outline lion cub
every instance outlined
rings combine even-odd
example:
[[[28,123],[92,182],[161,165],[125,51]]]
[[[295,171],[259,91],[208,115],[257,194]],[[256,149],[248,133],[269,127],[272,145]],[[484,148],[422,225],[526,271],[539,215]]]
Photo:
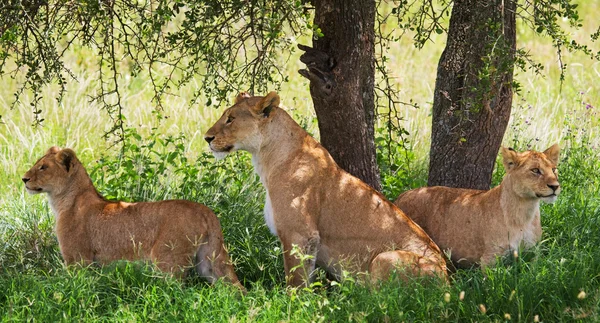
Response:
[[[506,175],[500,185],[488,191],[443,187],[426,187],[408,191],[400,195],[394,203],[423,228],[442,249],[450,251],[452,261],[459,267],[465,268],[477,264],[488,266],[494,264],[496,257],[518,249],[520,245],[527,247],[533,246],[541,237],[539,201],[554,203],[561,190],[557,176],[556,166],[559,159],[559,146],[555,144],[542,153],[534,151],[519,152],[505,148],[501,149]]]
[[[98,193],[85,169],[71,149],[61,149],[53,146],[22,178],[28,192],[32,194],[47,193],[50,205],[56,217],[56,231],[62,256],[67,265],[81,262],[88,264],[95,262],[104,264],[117,260],[151,260],[162,270],[172,273],[180,278],[193,263],[198,274],[212,283],[221,278],[243,289],[235,273],[223,244],[223,237],[219,221],[213,212],[204,205],[183,200],[132,203],[107,201]]]
[[[263,97],[240,94],[236,101],[206,133],[205,139],[216,156],[223,156],[235,150],[246,150],[252,154],[252,162],[266,190],[266,198],[264,214],[267,225],[279,238],[283,246],[285,271],[288,283],[293,286],[308,284],[316,264],[339,278],[344,269],[353,272],[370,272],[373,279],[386,278],[393,269],[400,267],[406,276],[425,275],[446,276],[445,262],[440,250],[424,231],[382,195],[360,180],[341,169],[326,150],[306,132],[279,106],[280,98],[274,91]],[[303,262],[297,255],[296,250],[305,254]]]

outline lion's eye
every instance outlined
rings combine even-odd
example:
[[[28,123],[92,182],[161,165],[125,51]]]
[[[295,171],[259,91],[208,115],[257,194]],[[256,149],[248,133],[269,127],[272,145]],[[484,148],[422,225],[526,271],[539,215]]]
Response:
[[[541,172],[538,168],[534,168],[530,170],[535,174],[540,175],[541,173]]]
[[[229,124],[233,122],[234,118],[230,116],[229,115],[226,121],[226,124]]]
[[[43,170],[47,169],[48,166],[47,165],[43,165],[42,166],[41,165],[39,169],[41,170]]]
[[[557,168],[552,168],[552,171],[555,175],[557,172]]]

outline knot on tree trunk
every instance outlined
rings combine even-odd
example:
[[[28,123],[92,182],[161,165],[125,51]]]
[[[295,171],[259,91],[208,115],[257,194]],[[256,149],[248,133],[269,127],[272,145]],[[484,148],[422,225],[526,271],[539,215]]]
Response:
[[[302,69],[298,71],[301,75],[309,80],[311,84],[312,94],[322,98],[326,98],[330,96],[336,84],[334,79],[333,70],[335,63],[334,59],[326,53],[304,45],[298,44],[299,49],[306,52],[300,56],[300,61],[306,64],[307,69]]]

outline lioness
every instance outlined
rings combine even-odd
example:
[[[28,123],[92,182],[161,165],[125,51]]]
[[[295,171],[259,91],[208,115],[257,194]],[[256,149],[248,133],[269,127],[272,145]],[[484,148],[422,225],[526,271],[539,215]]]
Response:
[[[443,187],[426,187],[408,191],[400,195],[394,203],[425,230],[443,250],[449,250],[453,261],[457,267],[469,267],[476,263],[485,266],[494,264],[496,257],[517,249],[522,244],[525,248],[534,245],[541,237],[541,231],[539,204],[540,200],[553,204],[561,190],[557,176],[556,168],[559,158],[559,146],[555,144],[542,153],[534,151],[518,152],[503,147],[501,151],[506,174],[500,185],[488,191]]]
[[[21,178],[30,194],[47,193],[50,205],[56,217],[56,228],[60,250],[66,265],[77,263],[89,264],[93,262],[104,264],[117,260],[149,260],[155,263],[159,269],[172,273],[178,277],[183,276],[195,257],[195,268],[198,274],[212,283],[221,278],[243,289],[235,273],[223,244],[223,238],[220,224],[214,213],[204,205],[183,200],[132,203],[107,201],[96,190],[89,176],[73,150],[53,147]]]
[[[206,132],[205,139],[216,156],[221,157],[235,150],[246,150],[252,154],[252,162],[266,190],[266,199],[264,211],[265,220],[272,233],[278,236],[283,246],[285,271],[288,285],[297,286],[309,283],[314,269],[318,265],[339,278],[343,269],[354,272],[369,270],[375,279],[386,278],[392,269],[402,267],[404,275],[411,276],[420,274],[446,276],[445,262],[438,247],[423,230],[384,197],[369,186],[340,168],[325,149],[296,123],[286,112],[279,107],[280,99],[277,93],[271,92],[266,97],[254,96],[242,93],[237,97],[234,105],[226,110],[220,119]],[[302,262],[293,250],[294,246],[307,256]]]

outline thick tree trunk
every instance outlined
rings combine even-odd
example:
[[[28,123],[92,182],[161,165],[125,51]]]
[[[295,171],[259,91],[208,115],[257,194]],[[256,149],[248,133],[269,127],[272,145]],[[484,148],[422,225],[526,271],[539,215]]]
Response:
[[[428,185],[433,186],[437,185],[481,189],[489,189],[494,164],[510,115],[513,94],[512,87],[515,49],[516,45],[515,20],[516,0],[455,0],[452,12],[446,47],[439,62],[434,98],[429,177]]]
[[[298,72],[310,80],[310,90],[318,120],[321,143],[330,153],[339,166],[367,183],[377,190],[381,190],[374,139],[374,38],[375,0],[312,0],[315,10],[314,23],[321,29],[324,36],[314,41],[313,47],[299,46],[305,53],[300,60],[307,64],[307,69]]]

